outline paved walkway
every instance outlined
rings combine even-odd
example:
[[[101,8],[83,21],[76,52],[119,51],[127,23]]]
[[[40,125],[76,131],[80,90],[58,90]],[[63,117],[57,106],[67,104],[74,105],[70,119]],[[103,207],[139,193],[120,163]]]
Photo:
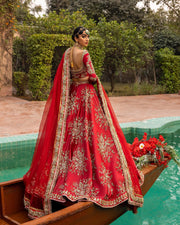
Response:
[[[140,121],[142,120],[163,117],[180,116],[180,95],[176,94],[165,94],[161,95],[155,95],[133,96],[110,97],[111,102],[118,119],[119,123],[127,122]],[[39,126],[43,110],[46,101],[39,101],[41,102],[33,101],[27,101],[19,98],[13,97],[0,97],[0,137],[31,133],[37,133]]]

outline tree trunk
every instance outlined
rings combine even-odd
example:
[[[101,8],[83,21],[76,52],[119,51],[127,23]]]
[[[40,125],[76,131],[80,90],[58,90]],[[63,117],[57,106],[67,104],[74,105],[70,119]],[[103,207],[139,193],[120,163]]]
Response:
[[[115,78],[112,70],[110,68],[109,70],[109,74],[111,86],[111,90],[109,91],[113,92],[115,83],[114,78]]]
[[[157,83],[156,73],[155,70],[154,59],[152,59],[153,72],[154,78],[154,82],[156,86]]]
[[[135,79],[135,83],[138,83],[139,85],[140,81],[140,77],[137,75],[136,70],[133,70],[134,77]]]
[[[111,92],[113,92],[115,84],[114,80],[114,76],[112,74],[111,79]]]

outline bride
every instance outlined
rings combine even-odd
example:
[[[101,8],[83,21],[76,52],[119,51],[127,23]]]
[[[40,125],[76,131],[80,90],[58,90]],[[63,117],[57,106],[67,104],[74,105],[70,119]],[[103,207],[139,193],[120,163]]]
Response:
[[[40,126],[38,138],[30,170],[24,176],[25,192],[24,199],[25,205],[31,218],[37,218],[48,214],[52,212],[52,201],[64,203],[68,201],[72,202],[79,201],[91,201],[100,206],[106,208],[110,208],[127,201],[129,205],[138,206],[143,206],[143,198],[140,186],[143,182],[143,175],[137,170],[131,155],[126,141],[113,110],[109,100],[99,79],[95,73],[94,68],[89,53],[83,48],[88,46],[89,40],[89,31],[83,27],[77,27],[73,33],[72,38],[75,42],[74,46],[66,50],[63,56],[56,73],[54,84],[47,101]],[[97,92],[93,85],[97,82]]]

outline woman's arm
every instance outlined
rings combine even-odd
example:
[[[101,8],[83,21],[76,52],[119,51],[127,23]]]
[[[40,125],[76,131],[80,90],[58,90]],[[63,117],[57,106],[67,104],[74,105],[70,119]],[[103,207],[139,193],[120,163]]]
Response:
[[[89,80],[91,84],[92,83],[95,84],[97,80],[97,74],[96,76],[95,72],[90,56],[88,52],[86,50],[87,54],[86,52],[83,58],[83,62],[87,69],[87,72],[89,76]]]

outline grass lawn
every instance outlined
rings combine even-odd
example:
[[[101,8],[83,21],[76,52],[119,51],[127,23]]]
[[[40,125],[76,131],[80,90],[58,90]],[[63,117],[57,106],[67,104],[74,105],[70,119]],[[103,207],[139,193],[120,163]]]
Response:
[[[149,95],[158,94],[162,94],[166,93],[164,87],[160,85],[156,85],[152,84],[144,83],[139,84],[135,83],[131,84],[117,83],[115,85],[114,91],[110,93],[111,87],[110,83],[106,82],[102,82],[103,86],[106,91],[109,97],[110,96],[126,96],[143,95]]]

